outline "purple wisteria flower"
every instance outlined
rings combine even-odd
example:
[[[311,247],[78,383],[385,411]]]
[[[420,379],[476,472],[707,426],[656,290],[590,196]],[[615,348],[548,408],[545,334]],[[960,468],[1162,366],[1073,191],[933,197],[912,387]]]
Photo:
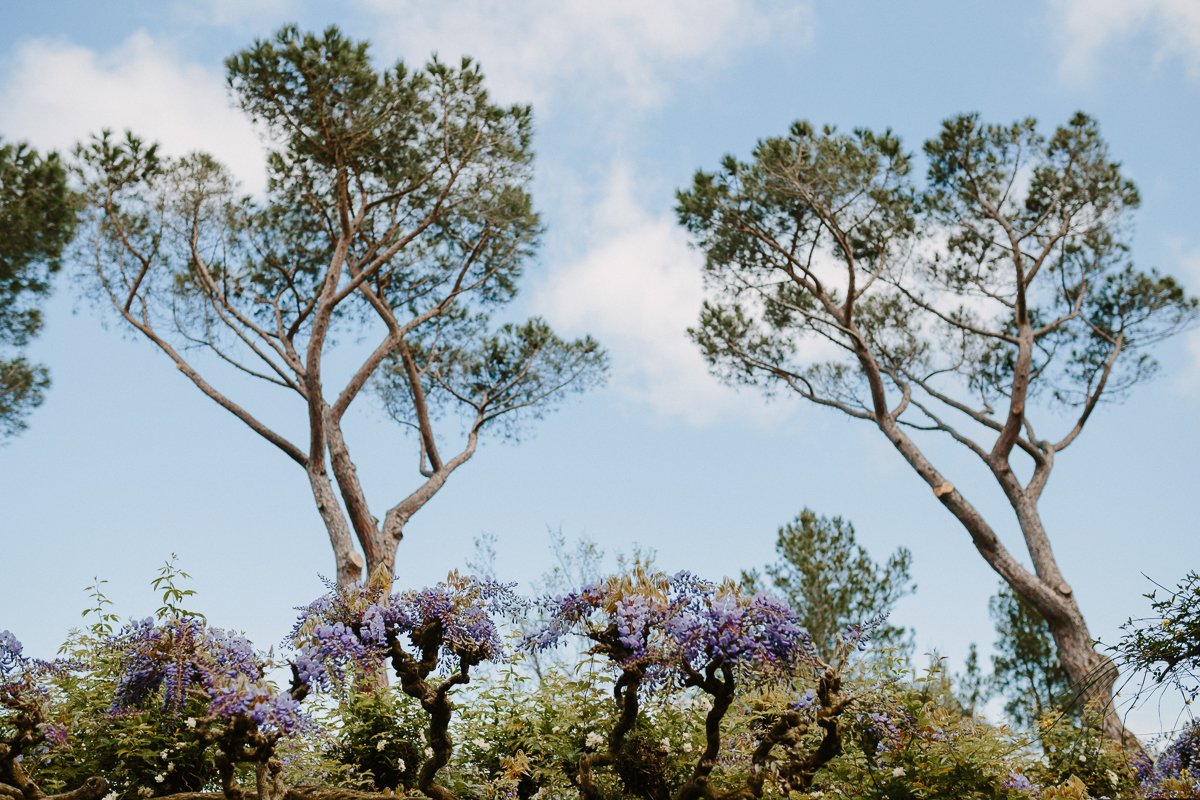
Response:
[[[330,675],[342,681],[348,666],[369,675],[381,669],[385,659],[396,655],[408,643],[416,660],[427,658],[426,646],[435,638],[436,660],[444,674],[456,671],[464,664],[472,665],[505,657],[495,617],[519,612],[524,603],[512,591],[512,585],[453,573],[446,580],[432,587],[391,594],[386,580],[379,578],[347,588],[331,587],[333,591],[304,608],[290,638],[298,653],[294,663],[299,679],[318,691],[330,689]]]
[[[429,717],[427,758],[418,777],[418,788],[429,797],[453,797],[435,781],[437,772],[449,761],[454,749],[449,727],[454,708],[448,696],[452,688],[470,682],[470,669],[481,662],[505,657],[495,617],[520,611],[524,605],[509,585],[452,572],[446,580],[430,588],[390,594],[390,577],[381,569],[367,583],[344,587],[331,586],[331,592],[304,608],[291,637],[298,654],[293,664],[295,680],[312,689],[330,689],[334,675],[340,684],[349,668],[363,676],[372,676],[388,662],[399,677],[401,689],[418,702]],[[436,669],[444,677],[430,679]]]
[[[23,655],[23,647],[20,641],[8,630],[0,631],[0,681],[7,682],[22,668],[26,661]]]
[[[622,669],[638,665],[645,670],[644,686],[651,691],[667,684],[685,682],[688,671],[700,671],[713,661],[735,667],[751,665],[761,672],[789,673],[802,664],[816,664],[810,637],[800,627],[794,611],[781,600],[766,593],[748,597],[731,584],[720,586],[706,582],[685,571],[671,577],[638,573],[597,581],[578,592],[539,601],[550,614],[545,626],[527,636],[521,646],[538,651],[554,646],[568,634],[582,635],[598,643],[595,652],[604,652]]]
[[[1176,795],[1164,793],[1163,781],[1182,782],[1190,782],[1196,791],[1200,793],[1200,749],[1200,720],[1191,720],[1153,764],[1144,759],[1137,759],[1137,778],[1146,797],[1151,798]]]
[[[121,657],[120,675],[112,706],[115,712],[143,709],[159,704],[163,712],[175,717],[180,716],[189,697],[198,696],[207,699],[208,719],[230,721],[240,718],[251,720],[258,729],[269,732],[290,733],[309,723],[293,694],[276,690],[265,679],[268,664],[245,638],[222,630],[208,627],[201,617],[168,618],[159,624],[150,618],[131,623],[107,641],[105,645]]]

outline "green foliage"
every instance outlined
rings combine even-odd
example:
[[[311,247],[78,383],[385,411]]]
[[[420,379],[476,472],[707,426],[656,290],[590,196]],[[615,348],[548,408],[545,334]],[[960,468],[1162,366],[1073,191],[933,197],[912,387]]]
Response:
[[[992,686],[1006,698],[1005,712],[1016,724],[1031,728],[1041,719],[1062,712],[1077,718],[1078,713],[1069,679],[1058,658],[1057,650],[1048,625],[1032,603],[1019,596],[1005,584],[1001,584],[1000,590],[989,602],[989,612],[995,624],[997,636],[994,646]]]
[[[330,744],[324,752],[325,758],[353,768],[341,780],[360,783],[363,788],[377,791],[410,792],[415,788],[420,769],[426,759],[424,733],[427,724],[425,716],[416,701],[394,687],[387,689],[378,686],[350,685],[345,688],[342,698],[324,721],[336,731]]]
[[[1099,732],[1099,715],[1096,709],[1087,708],[1080,719],[1057,714],[1049,714],[1037,721],[1037,732],[1041,740],[1044,752],[1043,760],[1029,770],[1030,777],[1047,786],[1064,784],[1074,775],[1082,782],[1093,797],[1132,797],[1138,794],[1137,771],[1132,752],[1122,748]]]
[[[859,675],[857,713],[847,729],[848,744],[844,755],[830,764],[828,772],[818,777],[815,787],[829,796],[898,800],[912,798],[1017,798],[1025,796],[1012,786],[1013,777],[1031,766],[1024,750],[1025,741],[1005,728],[990,725],[980,718],[962,715],[941,662],[934,660],[924,675],[913,679],[903,675],[901,662],[894,658],[874,662],[868,672]]]
[[[502,796],[528,798],[539,792],[550,797],[570,797],[578,794],[579,760],[584,754],[603,750],[617,714],[611,695],[612,679],[595,658],[587,657],[571,668],[553,661],[545,666],[540,680],[511,667],[496,672],[473,694],[461,712],[456,733],[456,756],[449,769],[446,785],[459,797],[490,798]],[[665,693],[651,697],[643,706],[636,725],[612,769],[599,770],[594,776],[604,797],[667,800],[687,780],[704,745],[703,720],[710,703],[690,693]]]
[[[1152,616],[1128,620],[1122,627],[1124,633],[1120,642],[1113,650],[1129,667],[1149,673],[1155,685],[1172,684],[1182,693],[1187,701],[1194,701],[1200,693],[1200,573],[1192,571],[1172,590],[1163,598],[1157,598],[1158,588],[1145,595],[1151,602]]]
[[[41,365],[31,364],[26,358],[18,356],[12,359],[0,359],[0,436],[11,436],[26,428],[25,417],[27,413],[41,404],[51,383],[48,369]]]
[[[59,270],[62,251],[73,235],[76,223],[75,197],[67,186],[65,169],[54,152],[42,157],[25,143],[9,144],[0,139],[0,347],[23,347],[40,329],[43,321],[37,303],[50,292],[50,276]],[[50,381],[46,367],[31,364],[22,356],[9,359],[0,357],[0,437],[10,436],[25,428],[25,416],[42,402]]]
[[[159,571],[159,576],[152,581],[152,587],[156,590],[163,592],[162,597],[163,606],[157,609],[155,613],[158,618],[163,619],[173,617],[177,618],[192,617],[203,619],[205,615],[183,608],[180,604],[187,598],[195,595],[195,590],[181,588],[176,583],[181,579],[190,579],[190,575],[179,568],[176,563],[177,557],[173,552],[170,558]]]
[[[776,545],[779,562],[765,568],[769,585],[754,571],[742,573],[742,583],[749,590],[774,589],[793,607],[822,659],[833,663],[837,637],[850,624],[861,624],[877,617],[890,614],[898,601],[916,590],[909,573],[912,553],[902,546],[882,565],[876,564],[864,548],[856,543],[853,525],[839,517],[820,517],[806,507],[796,519],[779,530]],[[907,646],[905,628],[887,624],[876,629],[872,639],[883,646]]]

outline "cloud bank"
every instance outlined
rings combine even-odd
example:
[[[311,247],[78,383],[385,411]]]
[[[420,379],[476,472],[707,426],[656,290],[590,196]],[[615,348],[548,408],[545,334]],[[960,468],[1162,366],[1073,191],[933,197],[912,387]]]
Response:
[[[358,0],[358,5],[380,19],[372,40],[417,62],[434,50],[448,61],[467,53],[482,63],[493,92],[502,102],[530,102],[551,113],[562,101],[628,104],[637,107],[651,107],[665,100],[672,79],[719,64],[748,47],[785,36],[805,41],[810,35],[808,3],[779,0],[611,0],[466,0],[452,3],[427,3],[414,0]]]
[[[100,53],[68,43],[43,40],[29,41],[18,47],[0,91],[0,128],[8,139],[27,139],[39,148],[65,151],[106,127],[120,133],[127,129],[148,140],[160,142],[165,153],[178,156],[197,149],[209,152],[228,166],[250,192],[261,192],[265,185],[264,161],[261,144],[248,120],[231,106],[222,75],[199,65],[186,63],[144,32],[137,32],[112,52]]]
[[[1194,0],[1051,0],[1061,25],[1060,34],[1064,47],[1060,62],[1060,74],[1071,83],[1085,83],[1095,76],[1099,68],[1103,51],[1115,41],[1150,32],[1158,42],[1156,60],[1178,57],[1183,61],[1191,78],[1200,78],[1200,4]]]

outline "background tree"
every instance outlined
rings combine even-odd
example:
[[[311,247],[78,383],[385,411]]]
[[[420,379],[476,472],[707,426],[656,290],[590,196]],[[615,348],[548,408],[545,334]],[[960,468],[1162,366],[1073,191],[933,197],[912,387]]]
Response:
[[[258,124],[269,146],[267,196],[260,202],[240,195],[227,170],[205,153],[167,160],[130,133],[121,142],[106,133],[76,151],[88,201],[87,231],[79,249],[121,319],[156,344],[197,387],[304,469],[335,552],[339,585],[358,579],[365,559],[370,572],[381,566],[391,573],[405,524],[474,453],[484,427],[510,434],[569,390],[582,390],[602,377],[605,356],[593,340],[562,341],[539,319],[491,328],[486,311],[513,299],[523,264],[533,252],[541,229],[526,188],[531,177],[530,108],[491,104],[479,68],[465,58],[457,69],[434,60],[422,71],[409,72],[401,62],[382,72],[372,68],[366,42],[352,42],[333,27],[320,36],[285,27],[277,35],[227,59],[228,81],[238,106]],[[420,484],[390,504],[381,522],[370,510],[343,432],[344,414],[369,384],[381,395],[390,413],[418,433]],[[296,445],[200,374],[221,363],[277,387],[295,400],[307,424],[308,440]],[[327,391],[329,356],[337,344],[370,336],[375,346],[342,348],[337,365],[359,359],[338,391]],[[462,420],[466,440],[447,454],[433,427],[440,413]],[[188,358],[189,349],[207,350],[213,357],[202,362]]]
[[[898,600],[916,591],[909,572],[911,552],[902,546],[882,565],[876,564],[865,549],[856,544],[853,525],[839,517],[827,518],[806,508],[791,522],[779,529],[776,548],[780,560],[764,569],[769,582],[754,570],[742,572],[742,585],[750,591],[773,590],[782,596],[796,612],[803,628],[811,635],[813,644],[821,658],[828,663],[833,663],[839,638],[850,624],[858,625],[892,612]],[[912,649],[905,628],[885,623],[876,628],[871,637],[874,643]]]
[[[1111,661],[1096,650],[1074,596],[1055,559],[1037,507],[1058,455],[1077,439],[1100,401],[1119,397],[1156,369],[1145,349],[1187,327],[1196,319],[1197,305],[1172,278],[1138,271],[1129,263],[1126,231],[1139,194],[1112,159],[1094,121],[1081,113],[1046,139],[1030,119],[1008,126],[982,124],[974,114],[951,118],[924,148],[929,164],[927,189],[918,193],[910,178],[911,159],[892,132],[856,131],[849,135],[796,122],[787,136],[759,142],[747,164],[728,156],[717,173],[698,172],[691,189],[678,194],[678,215],[706,255],[705,277],[714,295],[691,333],[718,374],[729,380],[788,391],[876,426],[962,525],[985,561],[1048,621],[1067,676],[1084,698],[1110,707],[1102,725],[1108,736],[1133,743],[1109,703],[1115,674]],[[975,454],[994,478],[1011,506],[1033,565],[1032,573],[1007,550],[993,526],[933,463],[913,436],[918,432],[943,434]],[[1055,439],[1038,436],[1065,411],[1072,419]],[[1045,425],[1032,419],[1035,407],[1049,411]]]
[[[1059,661],[1056,648],[1048,626],[1033,604],[1016,594],[1005,583],[989,603],[989,612],[996,628],[997,638],[994,645],[992,688],[1006,698],[1005,712],[1016,724],[1033,729],[1044,716],[1064,712],[1077,718],[1079,709],[1073,702],[1071,686],[1066,673]]]
[[[43,157],[23,143],[9,144],[0,139],[0,348],[21,348],[39,331],[43,322],[37,303],[49,293],[51,275],[60,269],[60,257],[75,228],[76,212],[66,180],[66,172],[55,152]],[[44,366],[32,364],[19,353],[7,359],[0,349],[0,438],[13,435],[26,427],[25,415],[40,404],[50,383],[49,372]]]

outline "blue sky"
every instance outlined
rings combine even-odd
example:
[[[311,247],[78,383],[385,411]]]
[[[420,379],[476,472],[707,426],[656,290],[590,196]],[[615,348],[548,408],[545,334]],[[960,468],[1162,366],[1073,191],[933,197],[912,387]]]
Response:
[[[250,192],[262,189],[262,154],[254,132],[227,103],[221,59],[290,21],[312,30],[334,23],[371,42],[379,64],[474,55],[500,101],[533,103],[537,122],[535,200],[548,227],[543,249],[528,271],[513,315],[543,314],[565,335],[595,334],[613,357],[610,384],[537,423],[519,443],[489,442],[407,526],[397,560],[400,583],[422,586],[463,565],[481,531],[497,535],[499,577],[528,582],[551,565],[546,526],[593,538],[611,553],[654,547],[660,567],[718,577],[770,561],[776,529],[806,507],[852,519],[863,542],[879,560],[902,544],[913,550],[918,593],[902,602],[895,621],[916,627],[919,653],[936,648],[960,665],[970,642],[991,645],[987,600],[998,584],[963,532],[875,429],[829,411],[720,386],[684,335],[704,297],[697,255],[673,221],[673,193],[728,152],[745,156],[758,138],[782,133],[792,120],[894,129],[913,152],[950,115],[972,110],[997,123],[1035,115],[1048,130],[1081,108],[1098,119],[1115,155],[1143,192],[1133,247],[1136,262],[1174,275],[1200,293],[1200,168],[1195,132],[1200,126],[1200,7],[1192,0],[1063,0],[1013,3],[701,0],[515,0],[294,2],[285,0],[6,3],[0,39],[0,135],[62,150],[102,127],[131,128],[174,153],[208,149],[228,164]],[[119,614],[145,616],[157,606],[148,583],[171,552],[194,577],[199,607],[217,624],[244,630],[263,647],[283,637],[298,606],[322,592],[317,573],[332,574],[332,555],[301,470],[189,385],[147,342],[134,340],[63,275],[31,356],[51,366],[55,385],[21,437],[0,448],[0,533],[5,561],[0,622],[37,654],[49,654],[78,619],[93,575],[105,579]],[[1113,641],[1123,620],[1146,609],[1147,576],[1171,584],[1200,561],[1195,503],[1200,447],[1200,333],[1161,346],[1162,373],[1123,404],[1102,407],[1079,442],[1061,457],[1040,506],[1063,572],[1074,587],[1094,635]],[[368,495],[381,508],[416,486],[416,446],[368,402],[359,408],[348,433]],[[991,479],[961,450],[931,442],[928,450],[1018,552],[1016,523]],[[230,394],[294,432],[296,411],[262,388],[222,375]],[[1136,731],[1153,732],[1172,721],[1146,709],[1131,716]]]

